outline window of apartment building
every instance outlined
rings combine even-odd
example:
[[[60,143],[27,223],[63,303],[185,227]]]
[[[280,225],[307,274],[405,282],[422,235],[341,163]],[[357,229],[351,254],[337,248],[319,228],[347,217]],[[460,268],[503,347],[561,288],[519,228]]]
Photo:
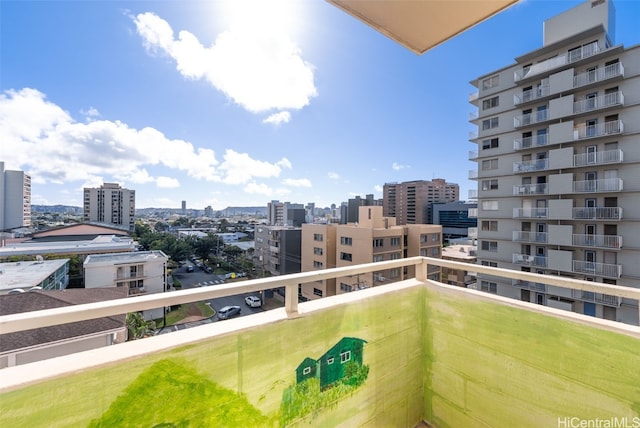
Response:
[[[498,161],[497,157],[492,159],[486,159],[482,161],[482,170],[493,170],[498,168]]]
[[[129,288],[132,289],[140,288],[144,288],[144,281],[142,280],[137,280],[133,281],[129,281]]]
[[[499,98],[500,97],[496,96],[491,98],[483,100],[482,105],[482,109],[485,110],[497,107],[499,104]]]
[[[430,254],[428,255],[431,257],[439,257],[440,253],[440,247],[433,247],[429,249]]]
[[[323,255],[323,248],[318,247],[314,247],[313,250],[314,255]]]
[[[492,190],[497,190],[498,188],[498,180],[496,179],[493,179],[489,180],[483,180],[482,183],[482,189],[483,191]]]
[[[497,231],[498,229],[498,222],[496,221],[482,221],[481,224],[481,230],[486,231]]]
[[[495,267],[497,268],[498,267],[497,262],[491,261],[481,261],[481,264],[482,266]]]
[[[389,272],[390,278],[398,278],[400,275],[400,269],[398,268],[392,268],[394,269],[390,269]]]
[[[483,200],[481,204],[482,210],[487,211],[495,211],[499,210],[499,204],[497,200]]]
[[[440,242],[440,234],[438,233],[434,233],[432,234],[431,235],[431,241],[434,242]]]
[[[382,255],[374,255],[373,258],[373,262],[380,262],[384,260],[384,256]]]
[[[420,256],[425,257],[427,256],[427,248],[420,248],[419,253]]]
[[[352,238],[350,237],[341,237],[341,244],[344,245],[352,245]]]
[[[373,247],[382,247],[384,244],[384,239],[380,238],[378,238],[373,240]]]
[[[351,285],[344,283],[340,283],[340,287],[341,291],[345,292],[349,292],[353,291],[353,289]]]
[[[313,263],[313,267],[316,268],[322,269],[323,267],[323,262],[318,261],[314,261]]]
[[[497,75],[493,75],[495,76],[492,76],[482,80],[482,82],[481,89],[484,91],[498,86],[499,82],[499,76]]]
[[[485,150],[494,148],[498,148],[499,144],[499,139],[497,138],[490,138],[492,139],[487,139],[482,141],[482,149]]]
[[[481,291],[489,292],[490,293],[497,294],[497,283],[488,281],[481,281]]]
[[[400,238],[398,237],[391,237],[390,240],[390,245],[393,246],[400,246]]]
[[[314,295],[322,297],[323,295],[323,291],[317,288],[315,288],[314,287],[313,292]]]
[[[420,237],[420,243],[423,244],[427,243],[428,241],[428,235],[424,234],[421,234]]]
[[[352,261],[352,254],[350,253],[341,252],[340,255],[340,260],[347,261]]]
[[[482,130],[487,130],[491,129],[496,128],[499,126],[499,119],[498,117],[494,117],[492,118],[486,119],[482,121]]]
[[[323,240],[323,234],[314,234],[313,239],[315,240],[313,241],[318,241],[322,242]]]
[[[390,254],[390,260],[397,260],[401,258],[401,253],[397,252]]]
[[[498,245],[497,241],[488,241],[485,240],[481,241],[481,249],[485,251],[493,252],[497,252],[498,246]]]

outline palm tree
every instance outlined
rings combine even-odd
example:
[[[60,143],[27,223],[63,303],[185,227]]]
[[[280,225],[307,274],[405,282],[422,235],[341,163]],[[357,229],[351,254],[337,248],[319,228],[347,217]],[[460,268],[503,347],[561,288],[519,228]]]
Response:
[[[153,320],[145,321],[141,312],[132,312],[126,314],[126,322],[128,334],[127,340],[135,340],[154,335],[156,328],[155,322]]]

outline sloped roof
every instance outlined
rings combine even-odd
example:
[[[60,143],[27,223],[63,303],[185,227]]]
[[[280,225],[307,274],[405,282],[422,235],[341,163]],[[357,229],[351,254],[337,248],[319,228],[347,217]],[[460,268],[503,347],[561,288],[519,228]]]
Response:
[[[0,295],[0,315],[6,315],[48,309],[115,299],[127,297],[127,289],[122,287],[118,288],[80,289],[54,290],[48,291],[28,292],[12,295]],[[3,353],[87,335],[96,334],[125,328],[125,314],[115,316],[94,319],[0,335],[0,353]]]
[[[129,234],[128,229],[124,229],[115,225],[99,223],[81,223],[59,227],[35,233],[32,235],[32,239],[41,239],[49,237],[76,237],[79,239],[87,239],[87,237],[94,237],[100,235],[113,235],[128,236]]]

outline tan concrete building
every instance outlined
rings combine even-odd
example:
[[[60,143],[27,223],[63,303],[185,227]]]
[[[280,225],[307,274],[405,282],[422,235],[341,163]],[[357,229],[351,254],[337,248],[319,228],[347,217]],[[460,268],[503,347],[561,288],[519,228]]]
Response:
[[[135,223],[135,190],[126,189],[115,183],[104,183],[100,188],[84,188],[84,205],[83,218],[85,222],[99,222],[127,227],[129,231],[133,231]]]
[[[471,264],[468,269],[442,268],[442,282],[466,288],[476,288],[477,276],[474,271],[473,266],[477,261],[477,247],[474,245],[453,244],[442,248],[442,259]]]
[[[436,202],[446,203],[447,202],[455,202],[459,200],[459,188],[458,184],[452,183],[448,183],[443,179],[435,179],[431,181],[420,180],[398,183],[385,183],[383,187],[383,212],[386,217],[395,217],[396,223],[400,225],[409,224],[433,224],[432,213],[433,209],[432,204]]]
[[[5,170],[4,166],[4,162],[0,161],[0,231],[31,226],[31,176],[23,171],[13,170]]]
[[[484,265],[638,288],[640,284],[640,86],[640,46],[626,47],[614,43],[615,15],[611,0],[586,1],[544,22],[542,47],[517,57],[515,63],[483,75],[471,82],[479,90],[469,99],[478,109],[477,117],[471,121],[479,127],[472,140],[479,148],[471,157],[478,163],[478,261]],[[501,295],[598,317],[638,325],[638,301],[600,293],[562,289],[541,283],[517,281],[507,283],[479,275],[479,289]]]
[[[382,206],[366,206],[359,209],[359,222],[342,225],[330,224],[306,224],[302,226],[302,271],[308,271],[398,259],[416,256],[441,257],[442,227],[438,225],[417,224],[413,225],[397,225],[394,218],[382,216]],[[387,269],[361,275],[337,278],[331,281],[318,281],[312,284],[301,284],[301,295],[306,299],[314,299],[358,290],[401,280],[407,275],[414,275],[413,271],[403,271],[399,269]],[[430,278],[438,279],[440,270],[436,268],[429,272]]]

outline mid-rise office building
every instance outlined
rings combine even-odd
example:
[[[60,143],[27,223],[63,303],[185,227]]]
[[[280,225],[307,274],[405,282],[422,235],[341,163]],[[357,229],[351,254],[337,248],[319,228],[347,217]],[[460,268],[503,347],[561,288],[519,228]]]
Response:
[[[4,162],[0,161],[0,231],[31,226],[31,178],[27,173],[17,170],[5,170],[4,166]]]
[[[274,200],[267,204],[267,221],[270,226],[287,226],[300,227],[305,222],[306,212],[304,207],[302,204],[286,202],[281,202]]]
[[[395,217],[397,224],[401,225],[408,224],[433,224],[432,204],[438,202],[454,202],[459,200],[459,188],[458,184],[452,183],[448,183],[443,179],[433,179],[432,181],[420,180],[398,183],[385,183],[383,187],[383,199],[384,215],[388,217]]]
[[[478,163],[478,262],[484,265],[640,288],[640,143],[640,46],[627,47],[614,43],[615,11],[611,0],[586,1],[544,22],[542,47],[517,57],[514,63],[479,77],[471,83],[479,89],[469,100],[479,109],[475,122],[479,132],[473,139],[479,150],[470,156]],[[601,293],[562,289],[542,283],[515,281],[506,284],[479,273],[478,284],[480,289],[501,295],[622,322],[638,324],[638,302]]]
[[[469,230],[477,228],[477,218],[469,215],[469,211],[477,209],[477,203],[467,203],[460,201],[449,203],[436,203],[432,204],[433,224],[440,224],[443,228],[443,240],[447,242],[452,239],[466,237],[470,236]]]
[[[306,224],[302,226],[302,271],[309,271],[406,258],[416,256],[441,257],[442,237],[442,226],[420,224],[412,225],[397,225],[394,218],[384,217],[382,206],[361,206],[359,210],[359,223],[339,224]],[[330,296],[398,281],[414,274],[409,268],[406,272],[401,269],[392,268],[361,275],[318,281],[301,285],[301,296],[307,300]],[[430,279],[439,280],[440,269],[436,267],[428,272]]]
[[[135,190],[126,189],[115,183],[104,183],[100,188],[84,188],[84,208],[83,217],[84,221],[90,221],[124,226],[133,232],[135,223]]]

